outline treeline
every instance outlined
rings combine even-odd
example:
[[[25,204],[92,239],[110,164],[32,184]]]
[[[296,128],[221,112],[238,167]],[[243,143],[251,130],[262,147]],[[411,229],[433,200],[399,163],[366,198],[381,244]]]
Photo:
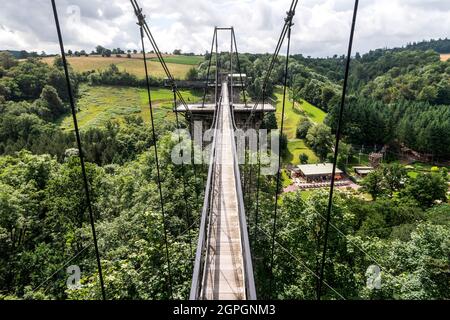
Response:
[[[291,95],[297,100],[302,98],[323,109],[328,110],[330,104],[336,99],[339,94],[339,87],[325,76],[304,65],[296,59],[292,59],[289,65],[288,84],[291,88]],[[263,93],[263,86],[267,73],[267,69],[272,58],[271,54],[250,54],[247,53],[239,55],[239,60],[242,73],[246,74],[246,87],[248,95],[254,100],[258,100],[262,99]],[[266,84],[265,91],[266,98],[273,96],[275,86],[283,84],[284,65],[285,57],[279,57],[276,61],[272,72]],[[218,64],[221,72],[225,72],[229,71],[230,65],[230,58],[229,53],[220,53],[218,59]],[[206,79],[210,55],[206,54],[204,62],[200,64],[196,77],[199,79]],[[214,54],[212,57],[209,79],[213,80],[215,76],[216,64],[216,58]],[[235,60],[234,68],[237,68]]]
[[[401,100],[418,101],[427,102],[431,104],[445,104],[450,105],[450,63],[439,61],[439,56],[435,53],[431,51],[422,52],[420,51],[401,51],[403,52],[388,53],[375,62],[371,62],[355,64],[355,78],[352,79],[354,88],[359,88],[362,95],[368,96],[386,103],[396,102]],[[386,61],[391,61],[388,63],[383,63]],[[376,66],[380,66],[379,70]]]
[[[52,86],[57,92],[59,97],[64,101],[68,101],[68,97],[67,88],[65,84],[65,76],[62,66],[62,62],[60,58],[56,58],[53,67],[35,58],[29,58],[23,62],[19,63],[10,55],[4,53],[0,55],[0,96],[7,100],[19,101],[24,100],[31,101],[39,98],[45,86]],[[71,80],[73,87],[74,93],[77,94],[78,86],[80,79],[75,73],[71,72]]]
[[[73,132],[60,130],[57,122],[70,112],[60,58],[51,67],[34,58],[19,63],[8,55],[0,57],[2,69],[0,86],[0,299],[101,299],[80,165]],[[150,151],[153,144],[151,129],[140,117],[128,116],[121,123],[109,122],[102,128],[93,127],[81,132],[84,153],[99,241],[103,269],[108,299],[166,299],[170,297],[167,288],[168,271],[163,248],[163,229],[156,183],[155,158]],[[197,200],[203,197],[189,196],[186,203],[181,182],[186,178],[186,194],[193,195],[201,191],[202,172],[198,169],[195,176],[191,167],[185,167],[185,177],[180,168],[172,163],[170,156],[175,143],[169,135],[164,136],[162,132],[172,132],[174,125],[172,121],[161,121],[156,123],[163,190],[170,255],[173,262],[172,279],[174,295],[177,299],[187,298],[191,274],[191,258],[197,228],[193,228],[201,205]],[[78,84],[82,81],[90,81],[95,84],[139,84],[135,78],[112,67],[98,74],[71,74],[76,99],[79,99]],[[82,269],[82,287],[77,290],[67,289],[65,268],[68,261]]]
[[[388,104],[371,99],[350,97],[347,102],[344,112],[343,133],[348,141],[355,144],[378,145],[394,145],[399,144],[404,145],[416,151],[432,154],[439,159],[448,159],[450,155],[450,109],[448,105],[431,105],[425,102],[414,102],[404,101]],[[330,110],[325,122],[335,130],[337,122],[338,106],[336,106]]]
[[[405,48],[407,49],[418,50],[433,50],[439,53],[450,53],[450,39],[446,38],[444,39],[440,39],[436,40],[432,39],[428,41],[416,42],[411,43],[407,44]]]
[[[145,87],[147,83],[145,78],[139,78],[136,76],[125,71],[120,71],[115,64],[111,64],[109,67],[102,71],[96,72],[89,74],[86,78],[89,83],[93,85],[107,85],[141,87]],[[160,87],[164,86],[164,80],[156,78],[149,76],[148,78],[151,86]]]
[[[23,50],[18,51],[16,50],[3,50],[5,51],[0,51],[0,54],[4,52],[9,53],[17,59],[36,58],[40,56],[46,56],[45,52],[41,52],[41,54],[38,54],[40,53],[34,51],[30,52]]]

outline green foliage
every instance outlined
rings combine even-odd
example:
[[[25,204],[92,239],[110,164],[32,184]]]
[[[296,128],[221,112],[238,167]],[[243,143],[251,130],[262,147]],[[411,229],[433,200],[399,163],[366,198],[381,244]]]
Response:
[[[4,298],[43,299],[99,299],[100,294],[88,215],[79,160],[77,156],[67,157],[63,164],[48,156],[36,156],[24,151],[14,156],[0,157],[0,287]],[[166,261],[163,252],[162,220],[160,212],[156,182],[155,159],[152,153],[142,153],[137,159],[122,166],[115,165],[103,168],[91,163],[86,164],[96,224],[108,298],[113,299],[168,299]],[[181,299],[187,297],[191,279],[191,243],[195,242],[195,231],[186,231],[193,221],[197,221],[201,205],[195,196],[188,196],[188,208],[184,204],[183,189],[179,182],[183,177],[179,167],[171,163],[170,152],[174,144],[168,135],[160,140],[159,148],[166,210],[175,297]],[[75,290],[67,290],[65,269],[67,261],[80,266],[82,273],[82,288]],[[194,195],[199,190],[202,173],[198,171],[196,180],[191,167],[186,167],[187,195]]]
[[[6,51],[1,51],[0,54],[0,67],[6,70],[11,68],[17,66],[18,62],[15,58],[10,52]]]
[[[301,119],[298,125],[296,133],[296,137],[302,139],[306,138],[307,134],[309,130],[313,125],[309,119],[308,118],[305,118]]]
[[[104,70],[100,70],[99,73],[93,73],[88,76],[88,80],[90,84],[95,85],[104,85],[127,86],[140,87],[146,86],[146,79],[138,79],[136,76],[125,71],[120,71],[118,67],[114,64],[110,64],[108,68]],[[149,81],[151,86],[158,86],[161,84],[161,80],[149,76]]]
[[[450,109],[446,106],[434,106],[420,102],[402,102],[386,105],[381,102],[359,98],[350,98],[345,107],[342,127],[343,133],[350,142],[357,144],[375,144],[379,145],[401,143],[416,151],[433,154],[439,158],[446,158],[450,156]],[[331,109],[325,122],[335,130],[337,125],[338,107]]]
[[[362,186],[364,191],[370,194],[374,200],[376,200],[378,196],[382,194],[384,190],[384,186],[383,182],[384,182],[382,173],[379,171],[373,171],[368,174],[361,184]]]
[[[59,97],[56,89],[48,85],[46,85],[43,89],[39,99],[35,101],[34,105],[32,108],[35,113],[45,120],[52,121],[56,119],[68,111],[68,109],[63,103]]]
[[[323,124],[319,124],[311,127],[308,131],[306,138],[307,143],[317,155],[321,160],[325,160],[333,144],[331,132],[330,128]]]
[[[278,128],[277,121],[275,114],[271,112],[265,114],[263,119],[262,126],[264,128],[269,130],[276,129]]]
[[[371,195],[375,201],[379,196],[387,196],[391,197],[397,192],[404,188],[407,177],[406,169],[399,164],[395,163],[390,165],[384,165],[374,171],[370,172],[367,176],[362,182],[363,190]]]
[[[409,196],[418,201],[419,205],[425,208],[432,206],[436,201],[441,201],[445,202],[447,198],[446,195],[448,188],[447,181],[441,175],[437,173],[425,174],[421,173],[414,179],[412,179],[411,183],[405,188],[404,193],[405,196]]]
[[[308,155],[304,153],[301,153],[299,157],[300,163],[303,164],[307,164],[309,159]]]
[[[195,67],[194,67],[190,69],[189,70],[186,76],[186,79],[189,80],[194,81],[192,80],[197,80],[199,75],[198,72],[197,68]]]
[[[38,98],[46,85],[49,85],[55,88],[58,92],[59,97],[64,101],[68,101],[68,96],[65,81],[65,77],[63,72],[58,65],[58,67],[50,66],[34,58],[30,58],[25,61],[9,69],[5,77],[0,79],[0,87],[4,87],[0,90],[0,94],[5,96],[8,100],[13,100],[17,101],[22,100],[33,100]],[[71,81],[74,94],[76,94],[78,89],[78,78],[71,72]],[[7,92],[3,95],[1,91]]]
[[[439,53],[450,53],[450,39],[446,38],[444,39],[437,39],[439,40],[432,39],[428,41],[425,40],[420,42],[416,42],[410,43],[406,45],[405,49],[412,50],[421,50],[426,51],[431,49]]]

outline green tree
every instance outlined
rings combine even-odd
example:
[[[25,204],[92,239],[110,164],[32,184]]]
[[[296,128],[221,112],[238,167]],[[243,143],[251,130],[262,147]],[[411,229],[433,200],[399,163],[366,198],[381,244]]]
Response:
[[[196,80],[197,80],[199,75],[198,70],[196,67],[193,67],[189,69],[187,75],[186,74],[186,79],[191,81]]]
[[[393,163],[395,164],[387,165],[382,167],[383,176],[385,180],[387,188],[389,189],[391,195],[395,192],[400,190],[402,188],[403,184],[406,180],[407,174],[405,169],[402,165],[398,163]]]
[[[307,164],[309,159],[308,155],[304,153],[301,153],[299,156],[300,163],[303,164]]]
[[[313,150],[321,160],[325,160],[332,147],[332,138],[331,131],[329,127],[323,124],[319,124],[311,127],[308,131],[306,138],[307,143]]]
[[[10,52],[6,51],[1,51],[0,54],[0,67],[1,67],[7,70],[8,69],[12,68],[18,65],[18,62]]]
[[[53,120],[67,111],[67,110],[63,103],[59,97],[56,89],[51,86],[47,85],[43,89],[40,98],[36,102],[37,108],[38,106],[38,111],[39,115],[49,120]]]
[[[429,174],[420,173],[415,179],[411,179],[410,183],[408,185],[404,190],[403,195],[405,196],[409,196],[417,201],[419,205],[425,208],[430,207],[438,200],[441,201],[446,201],[446,193],[448,189],[447,181],[443,178],[441,174],[437,173],[433,173]]]
[[[364,191],[368,193],[372,196],[373,200],[376,200],[379,196],[383,194],[385,190],[384,178],[382,172],[378,171],[380,170],[376,170],[371,172],[364,178],[364,179],[361,184],[363,188]]]
[[[306,138],[307,134],[309,130],[313,125],[311,121],[307,118],[302,118],[299,122],[298,126],[297,127],[296,134],[297,138],[303,139]]]

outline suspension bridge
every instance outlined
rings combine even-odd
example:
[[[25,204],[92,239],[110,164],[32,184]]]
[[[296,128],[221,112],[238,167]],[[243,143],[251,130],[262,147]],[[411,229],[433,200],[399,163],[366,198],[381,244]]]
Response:
[[[287,38],[287,49],[284,68],[284,80],[283,103],[281,112],[280,139],[283,132],[286,94],[290,49],[292,23],[299,0],[293,0],[287,13],[284,24],[262,85],[262,95],[252,106],[248,102],[246,96],[244,76],[241,69],[234,28],[215,27],[211,48],[202,104],[187,104],[178,90],[176,82],[167,66],[142,12],[136,0],[130,0],[137,19],[140,32],[146,78],[154,148],[161,213],[163,222],[165,250],[168,274],[168,290],[173,298],[171,268],[164,201],[162,192],[157,138],[153,118],[153,112],[144,38],[149,40],[158,60],[166,73],[167,81],[172,88],[177,127],[180,128],[178,114],[184,114],[192,132],[192,121],[197,117],[206,121],[213,131],[213,135],[196,251],[189,299],[194,300],[212,299],[217,300],[253,300],[257,299],[248,231],[248,218],[245,211],[243,192],[234,132],[238,125],[243,129],[256,128],[266,112],[274,112],[275,108],[267,102],[268,98],[266,94],[267,85],[285,39]],[[87,202],[96,254],[99,278],[103,299],[106,297],[94,220],[89,196],[90,190],[84,166],[84,160],[77,122],[75,103],[72,94],[63,42],[55,1],[52,0],[53,9],[74,122]],[[318,299],[320,299],[327,245],[328,228],[330,221],[335,172],[340,135],[340,125],[346,90],[351,51],[358,1],[356,0],[355,5],[346,68],[338,127],[336,136],[335,153],[321,268],[319,276]],[[218,38],[218,31],[230,31],[229,70],[219,65]],[[278,193],[280,181],[281,156],[279,153],[276,179],[275,206],[271,239],[271,262],[270,267],[272,272],[277,223]],[[256,214],[258,214],[258,205],[260,165],[258,162],[256,197]],[[215,45],[215,76],[210,80],[210,72]],[[241,89],[243,101],[234,104],[242,96],[234,90]],[[214,88],[214,94],[208,94],[211,88]],[[206,102],[208,95],[212,101]],[[271,276],[270,287],[273,281]]]

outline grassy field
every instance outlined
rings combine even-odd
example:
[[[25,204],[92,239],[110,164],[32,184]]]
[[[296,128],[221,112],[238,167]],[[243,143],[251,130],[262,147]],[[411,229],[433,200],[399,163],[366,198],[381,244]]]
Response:
[[[440,55],[441,61],[446,61],[450,59],[450,54],[442,54]]]
[[[81,96],[77,103],[79,110],[77,115],[80,128],[83,129],[93,126],[101,126],[109,120],[116,120],[120,122],[127,115],[137,115],[142,117],[146,123],[150,121],[150,115],[146,90],[141,88],[121,87],[99,86],[91,87],[83,84],[80,89]],[[168,89],[156,88],[152,90],[152,98],[154,110],[155,121],[172,121],[175,117],[172,108],[172,92]],[[182,90],[181,92],[186,101],[198,101],[201,95],[187,90]],[[71,116],[68,115],[59,121],[61,128],[67,130],[71,130],[73,125]]]
[[[178,56],[173,55],[169,55],[164,57],[165,62],[168,63],[175,64],[179,64],[195,66],[202,62],[205,58],[202,56],[190,56],[176,55]],[[152,61],[158,61],[158,59],[156,58],[151,58]]]
[[[133,55],[133,58],[119,57],[103,57],[99,56],[77,57],[68,57],[69,62],[75,71],[80,72],[96,70],[104,70],[111,64],[116,64],[121,71],[126,71],[140,78],[145,77],[143,62],[141,55]],[[198,64],[204,58],[199,56],[169,56],[164,57],[168,67],[168,68],[174,77],[178,79],[184,79],[189,69]],[[160,64],[153,55],[148,63],[150,75],[160,78],[165,78],[166,76],[164,71]],[[52,64],[54,60],[54,57],[48,57],[42,59],[45,63]]]
[[[284,160],[285,162],[293,165],[297,165],[300,164],[299,156],[303,153],[307,154],[309,163],[315,163],[319,162],[319,159],[311,149],[306,146],[304,140],[300,139],[293,139],[288,141],[288,153]]]
[[[322,110],[314,106],[308,102],[304,100],[301,100],[299,104],[295,106],[297,110],[300,110],[301,114],[305,115],[306,116],[313,122],[317,124],[319,123],[323,123],[324,120],[326,116],[326,113]]]
[[[319,160],[312,150],[306,146],[304,140],[296,138],[296,129],[299,122],[302,118],[307,117],[314,123],[322,123],[326,115],[327,114],[318,108],[303,100],[299,103],[297,103],[293,106],[292,101],[286,100],[284,122],[284,132],[288,138],[288,153],[284,160],[286,164],[296,165],[300,163],[299,158],[300,154],[304,153],[308,155],[308,163],[317,163]],[[275,96],[277,100],[276,113],[278,124],[279,126],[281,122],[282,104],[283,101],[282,88],[278,87],[275,91]]]

